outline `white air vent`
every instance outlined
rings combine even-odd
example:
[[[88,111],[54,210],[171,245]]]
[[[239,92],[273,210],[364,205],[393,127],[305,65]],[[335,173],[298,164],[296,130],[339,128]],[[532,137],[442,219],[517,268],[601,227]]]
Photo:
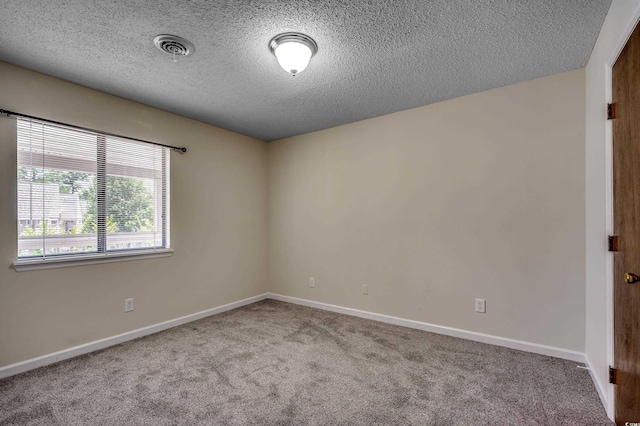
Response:
[[[162,34],[164,35],[159,35],[154,38],[154,43],[157,48],[168,54],[175,56],[187,56],[194,53],[195,49],[193,45],[188,41],[178,36],[172,35]]]

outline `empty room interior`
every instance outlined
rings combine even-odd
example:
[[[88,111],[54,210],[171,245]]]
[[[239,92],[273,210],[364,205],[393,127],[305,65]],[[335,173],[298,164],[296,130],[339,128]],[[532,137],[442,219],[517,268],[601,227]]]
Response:
[[[640,101],[640,46],[639,30],[640,0],[538,1],[351,1],[73,0],[67,1],[7,0],[0,17],[0,425],[149,424],[403,424],[424,425],[509,424],[588,425],[640,422],[640,348],[640,282],[629,265],[618,283],[618,262],[630,245],[615,225],[622,175],[614,145],[620,135],[640,134],[640,115],[629,114],[619,92]],[[622,60],[638,66],[622,84]],[[622,310],[629,326],[622,331]]]

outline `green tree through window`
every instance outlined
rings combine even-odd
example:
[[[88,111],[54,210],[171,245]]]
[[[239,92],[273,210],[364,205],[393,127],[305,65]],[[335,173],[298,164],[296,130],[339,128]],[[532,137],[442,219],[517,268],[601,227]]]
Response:
[[[134,178],[108,176],[106,188],[107,198],[107,233],[122,232],[141,232],[153,230],[154,209],[153,204],[154,197],[143,180]],[[96,215],[97,215],[96,186],[92,185],[90,189],[83,191],[82,198],[87,200],[89,204],[83,227],[84,233],[96,232],[97,228]]]

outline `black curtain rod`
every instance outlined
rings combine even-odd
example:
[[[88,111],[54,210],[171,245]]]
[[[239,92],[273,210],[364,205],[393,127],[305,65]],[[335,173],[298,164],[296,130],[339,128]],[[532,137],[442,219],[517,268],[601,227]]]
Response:
[[[14,116],[27,118],[36,120],[61,126],[73,128],[94,133],[97,133],[109,136],[123,138],[164,147],[169,148],[173,150],[182,153],[184,153],[188,150],[184,147],[178,147],[144,140],[120,135],[113,133],[101,131],[96,130],[80,126],[59,122],[52,120],[42,118],[6,110],[0,108],[0,114],[4,114],[8,116]]]

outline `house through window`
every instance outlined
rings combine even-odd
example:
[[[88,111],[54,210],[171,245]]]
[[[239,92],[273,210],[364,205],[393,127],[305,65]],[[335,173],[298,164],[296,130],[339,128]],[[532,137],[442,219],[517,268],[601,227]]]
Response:
[[[17,194],[18,258],[49,257],[165,248],[169,248],[169,149],[161,146],[40,122],[35,120],[18,118],[17,123]]]

